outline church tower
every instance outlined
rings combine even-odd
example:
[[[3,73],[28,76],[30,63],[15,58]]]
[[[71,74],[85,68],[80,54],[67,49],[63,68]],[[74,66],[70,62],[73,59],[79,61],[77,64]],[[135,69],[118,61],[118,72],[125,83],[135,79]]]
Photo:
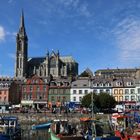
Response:
[[[22,78],[27,76],[27,67],[28,51],[28,40],[25,29],[24,20],[24,15],[22,10],[22,12],[20,22],[20,27],[16,37],[16,58],[15,73],[15,77]]]

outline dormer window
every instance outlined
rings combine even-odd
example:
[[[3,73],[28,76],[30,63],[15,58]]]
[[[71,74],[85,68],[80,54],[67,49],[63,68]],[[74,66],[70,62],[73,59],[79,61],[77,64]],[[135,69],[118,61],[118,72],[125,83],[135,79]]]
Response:
[[[132,86],[134,84],[131,82],[127,82],[127,86]]]
[[[85,83],[83,86],[87,86]]]
[[[97,87],[97,84],[95,83],[92,85],[95,87]]]
[[[120,82],[116,82],[117,87],[118,86],[121,86],[123,84]]]
[[[103,85],[103,83],[100,83],[101,88]]]
[[[77,85],[76,84],[72,85],[76,87]]]

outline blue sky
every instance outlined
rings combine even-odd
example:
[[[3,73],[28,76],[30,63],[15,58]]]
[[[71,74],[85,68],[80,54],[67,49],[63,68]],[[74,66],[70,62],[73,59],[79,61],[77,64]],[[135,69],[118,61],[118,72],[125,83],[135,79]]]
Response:
[[[47,48],[50,52],[52,50],[56,51],[59,50],[61,55],[72,55],[79,64],[79,73],[88,67],[94,72],[94,71],[98,69],[111,68],[131,68],[140,67],[140,0],[2,0],[0,6],[0,51],[1,52],[0,59],[0,75],[7,76],[14,76],[16,40],[15,36],[19,29],[21,10],[24,10],[25,21],[26,31],[28,36],[29,42],[29,46],[28,50],[30,57],[34,56],[45,56]]]

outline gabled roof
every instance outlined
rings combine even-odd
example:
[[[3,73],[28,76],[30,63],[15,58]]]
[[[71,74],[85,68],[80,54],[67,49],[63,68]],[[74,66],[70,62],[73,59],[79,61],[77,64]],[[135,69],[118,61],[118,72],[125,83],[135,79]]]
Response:
[[[72,82],[71,87],[72,87],[79,88],[77,87],[88,88],[89,86],[89,80],[87,79],[79,79],[77,80]]]
[[[76,62],[73,58],[72,56],[61,56],[60,58],[62,62],[69,63],[74,62],[75,63]]]
[[[44,62],[46,58],[44,57],[32,57],[34,58],[29,58],[28,61],[29,64],[38,65],[39,65]]]

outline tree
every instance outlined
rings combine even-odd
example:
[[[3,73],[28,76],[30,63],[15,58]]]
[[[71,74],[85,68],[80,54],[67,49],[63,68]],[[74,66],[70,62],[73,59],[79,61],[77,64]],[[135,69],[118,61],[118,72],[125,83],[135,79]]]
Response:
[[[93,101],[94,105],[98,104],[98,96],[94,93],[90,93],[86,95],[85,95],[82,100],[81,102],[82,106],[86,107],[88,107],[86,108],[91,107],[91,102],[92,104],[91,99],[92,96],[90,95],[93,94]]]
[[[107,93],[101,93],[97,96],[99,97],[99,101],[101,110],[105,110],[106,109],[110,110],[110,109],[115,107],[116,103],[116,102],[113,96],[112,96]]]
[[[113,96],[112,96],[107,93],[102,93],[98,94],[98,95],[94,93],[90,93],[90,94],[84,96],[81,102],[81,104],[85,107],[91,107],[91,96],[92,98],[91,94],[93,94],[93,101],[94,107],[98,108],[98,109],[103,111],[106,110],[110,110],[110,109],[115,107],[116,103],[116,102]]]
[[[83,97],[81,102],[82,106],[87,107],[89,107],[91,103],[91,94],[88,94]]]

